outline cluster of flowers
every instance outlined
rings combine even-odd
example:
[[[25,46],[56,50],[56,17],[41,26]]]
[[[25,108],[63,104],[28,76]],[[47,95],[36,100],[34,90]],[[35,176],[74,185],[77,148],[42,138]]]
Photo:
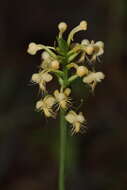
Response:
[[[78,32],[87,30],[87,21],[81,21],[80,24],[71,30],[66,41],[63,39],[63,35],[67,28],[67,24],[63,22],[59,23],[58,27],[59,33],[57,39],[57,43],[54,47],[46,46],[41,44],[37,44],[33,42],[29,44],[27,52],[32,55],[35,55],[38,51],[43,50],[41,57],[41,64],[38,73],[34,73],[31,78],[32,82],[38,84],[40,89],[42,93],[42,98],[36,104],[36,109],[43,112],[46,117],[51,117],[56,118],[56,112],[60,109],[65,110],[65,119],[71,124],[72,128],[72,134],[80,132],[86,128],[86,120],[82,113],[83,112],[77,113],[71,109],[72,107],[71,99],[70,94],[71,96],[71,90],[70,86],[77,78],[81,78],[82,82],[90,86],[92,91],[94,90],[97,83],[104,79],[104,74],[101,72],[95,72],[95,62],[98,58],[98,57],[104,53],[104,43],[101,41],[96,42],[85,39],[80,42],[82,43],[72,43],[74,35]],[[60,88],[56,90],[52,94],[48,94],[46,87],[46,83],[50,82],[53,78],[53,76],[56,76],[58,80]],[[92,66],[88,69],[87,62],[91,63]],[[56,107],[57,104],[57,109],[54,109],[54,105]]]

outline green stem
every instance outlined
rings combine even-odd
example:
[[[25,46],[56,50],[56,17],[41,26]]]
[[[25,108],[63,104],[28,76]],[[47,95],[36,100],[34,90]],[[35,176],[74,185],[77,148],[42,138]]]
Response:
[[[61,109],[60,112],[60,156],[59,171],[59,190],[65,190],[64,184],[65,176],[65,161],[66,145],[66,140],[67,130],[65,116],[65,111]]]

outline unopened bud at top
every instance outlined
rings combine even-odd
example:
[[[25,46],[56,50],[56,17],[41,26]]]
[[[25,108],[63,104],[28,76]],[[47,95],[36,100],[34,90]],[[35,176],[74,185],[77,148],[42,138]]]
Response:
[[[64,32],[67,30],[67,24],[64,22],[60,22],[58,25],[58,27],[59,31],[63,33]]]
[[[87,22],[85,21],[81,21],[79,26],[81,26],[79,27],[83,30],[87,30]]]

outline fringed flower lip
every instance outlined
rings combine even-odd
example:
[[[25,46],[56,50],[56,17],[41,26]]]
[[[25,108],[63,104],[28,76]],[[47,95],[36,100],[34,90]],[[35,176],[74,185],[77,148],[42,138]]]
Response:
[[[86,120],[81,111],[79,114],[78,114],[72,110],[70,111],[69,111],[67,115],[66,114],[65,118],[71,125],[72,123],[72,131],[71,129],[72,135],[76,133],[81,133],[85,132],[86,128]]]
[[[96,60],[99,56],[103,55],[104,51],[104,43],[102,41],[98,41],[95,43],[92,39],[91,43],[89,40],[85,39],[84,40],[83,39],[81,43],[84,47],[84,51],[85,49],[86,54],[91,55],[92,55],[91,61],[96,61]]]
[[[93,92],[95,88],[98,82],[99,83],[100,83],[102,79],[103,80],[105,77],[105,75],[101,72],[90,72],[87,76],[83,78],[83,82],[88,84],[92,89]]]
[[[60,92],[57,90],[54,91],[54,96],[56,100],[56,102],[58,105],[58,110],[61,108],[66,110],[67,109],[68,109],[71,104],[71,98],[69,96],[71,92],[71,89],[70,88],[66,88],[64,91],[60,91]]]
[[[56,115],[52,108],[55,103],[55,98],[53,96],[49,95],[48,95],[43,99],[39,100],[36,104],[36,108],[39,112],[40,111],[44,112],[44,115],[47,117],[51,117],[55,118]]]
[[[46,90],[46,83],[50,82],[53,78],[52,75],[47,72],[42,71],[38,73],[34,73],[32,76],[31,81],[38,84],[40,89],[41,89],[42,92],[45,92]]]

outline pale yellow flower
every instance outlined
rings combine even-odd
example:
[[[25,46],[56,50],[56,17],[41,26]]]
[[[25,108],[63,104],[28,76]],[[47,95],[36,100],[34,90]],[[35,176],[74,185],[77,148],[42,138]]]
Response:
[[[83,82],[84,82],[89,84],[95,81],[97,82],[101,82],[102,78],[103,80],[105,76],[102,72],[91,72],[91,73],[87,75],[87,76],[83,78]]]
[[[85,51],[88,55],[92,55],[94,50],[94,41],[92,41],[90,42],[89,40],[85,39],[83,40],[82,40],[81,44],[85,46]]]
[[[71,102],[70,103],[71,98],[67,97],[70,95],[71,91],[69,88],[64,89],[66,90],[60,92],[57,90],[54,91],[54,95],[56,99],[57,104],[59,105],[58,110],[61,106],[62,109],[66,109],[70,106]]]
[[[33,82],[39,84],[40,89],[45,92],[46,90],[46,83],[51,81],[53,79],[52,75],[47,72],[45,72],[41,71],[41,72],[33,74],[31,79],[32,81]]]
[[[96,43],[93,41],[90,42],[89,40],[85,39],[83,40],[82,40],[81,44],[84,45],[85,49],[85,51],[88,55],[92,55],[91,61],[97,60],[96,59],[96,58],[104,53],[104,43],[101,41],[96,42]]]
[[[42,44],[37,44],[33,42],[31,42],[28,47],[27,52],[32,55],[34,55],[38,52],[36,51],[43,50],[47,51],[48,54],[55,59],[57,58],[56,54],[51,50],[54,50],[54,47],[48,46],[46,46]]]
[[[93,56],[91,60],[94,61],[96,60],[96,58],[104,53],[104,43],[101,41],[99,41],[95,43],[94,46],[94,52]]]
[[[86,128],[85,123],[86,125],[86,120],[81,111],[78,115],[76,112],[75,112],[71,110],[72,111],[68,111],[70,112],[65,116],[65,118],[71,125],[72,123],[72,134],[79,133],[80,131],[80,133],[84,132],[83,128],[84,130]]]
[[[59,34],[59,38],[61,38],[63,34],[67,29],[67,24],[65,22],[61,22],[58,24]]]
[[[63,32],[67,30],[67,24],[64,22],[60,22],[58,25],[58,27],[59,31]]]
[[[42,57],[43,60],[41,66],[40,64],[40,68],[41,68],[46,71],[57,70],[59,69],[60,65],[61,64],[57,61],[59,60],[54,59],[50,56],[47,55],[50,55],[46,52],[43,52]]]
[[[50,56],[48,52],[44,51],[41,55],[42,62],[40,66],[40,68],[41,68],[46,71],[48,71],[50,69],[51,65],[51,63],[54,59]]]
[[[78,64],[71,62],[73,63],[71,63],[67,65],[68,69],[74,68],[75,70],[76,68],[76,75],[80,77],[81,77],[88,74],[88,70],[87,67],[86,67],[82,65],[83,66],[76,65]]]
[[[49,95],[48,95],[43,99],[39,100],[36,104],[36,109],[40,111],[43,111],[46,117],[53,117],[54,118],[55,117],[55,113],[52,108],[55,103],[55,98],[53,96]]]
[[[31,42],[28,47],[27,52],[32,55],[34,55],[38,52],[36,51],[43,49],[40,47],[41,46],[33,42]]]
[[[87,76],[83,78],[83,82],[89,84],[92,88],[93,91],[95,87],[98,82],[102,82],[100,81],[102,80],[106,77],[105,76],[102,72],[91,72],[91,73],[87,75]]]

